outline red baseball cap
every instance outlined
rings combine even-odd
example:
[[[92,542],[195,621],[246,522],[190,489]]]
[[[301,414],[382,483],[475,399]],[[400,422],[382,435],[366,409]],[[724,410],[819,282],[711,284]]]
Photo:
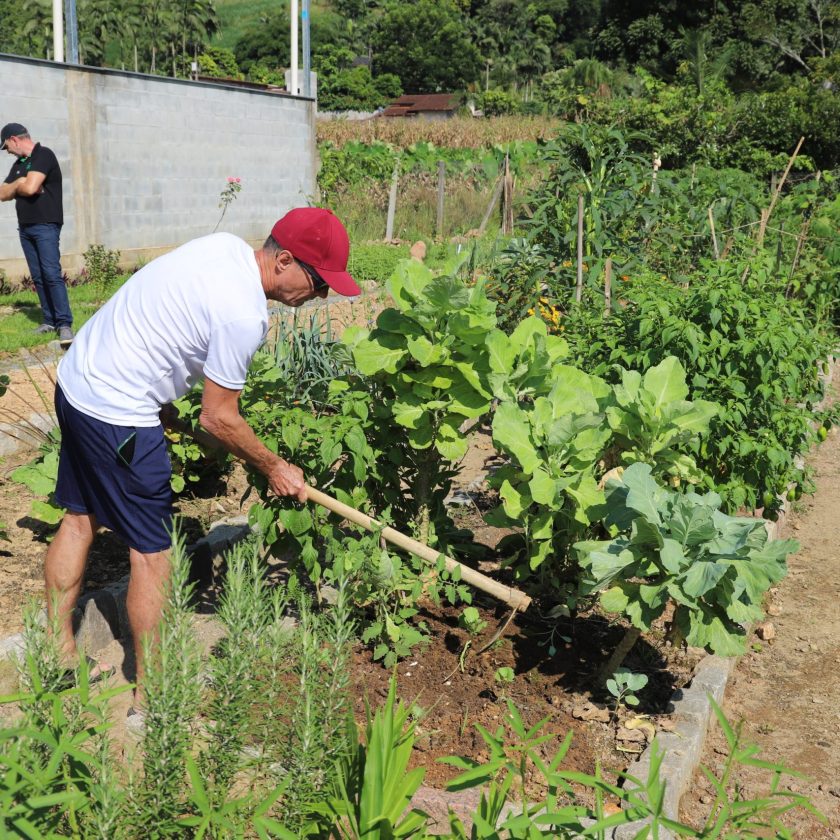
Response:
[[[340,294],[347,296],[359,295],[361,290],[346,269],[349,255],[349,238],[345,228],[338,218],[329,209],[305,207],[293,209],[274,224],[271,233],[272,237],[284,250],[288,250],[294,257],[314,268],[329,286]]]

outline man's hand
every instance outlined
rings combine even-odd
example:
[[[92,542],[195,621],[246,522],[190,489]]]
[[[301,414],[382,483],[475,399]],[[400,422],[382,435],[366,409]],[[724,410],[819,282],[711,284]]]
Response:
[[[278,458],[277,462],[267,475],[272,492],[278,495],[296,497],[298,501],[306,503],[307,499],[306,487],[303,473],[300,468],[283,460]]]
[[[17,197],[18,186],[23,184],[26,179],[22,177],[9,183],[4,183],[0,184],[0,201],[9,201]]]
[[[179,419],[179,415],[177,409],[170,403],[162,404],[159,414],[159,418],[161,423],[164,428],[169,430],[178,428],[184,425]]]

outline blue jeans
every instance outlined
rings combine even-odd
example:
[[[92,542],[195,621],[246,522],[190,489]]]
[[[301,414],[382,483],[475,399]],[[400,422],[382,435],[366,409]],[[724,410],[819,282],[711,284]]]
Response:
[[[43,316],[43,324],[53,327],[71,326],[73,320],[66,287],[64,282],[60,263],[59,240],[62,225],[57,224],[26,224],[19,227],[20,242],[38,295]]]

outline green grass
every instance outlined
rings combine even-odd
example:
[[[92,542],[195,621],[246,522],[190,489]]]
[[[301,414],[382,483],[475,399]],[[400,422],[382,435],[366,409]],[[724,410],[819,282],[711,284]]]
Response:
[[[56,338],[55,334],[37,335],[33,332],[42,322],[40,307],[35,291],[20,291],[0,296],[0,312],[9,312],[0,317],[0,354],[14,353],[23,348],[45,345]],[[91,283],[68,288],[68,294],[74,318],[74,330],[78,330],[94,313],[104,301],[118,289],[129,275],[126,275],[116,283],[108,287],[103,295],[102,290]]]
[[[211,40],[212,46],[233,49],[240,38],[248,31],[259,25],[262,21],[279,15],[289,20],[289,2],[278,2],[278,0],[218,0],[216,7],[221,30]],[[330,5],[325,2],[312,2],[311,14],[316,14]]]

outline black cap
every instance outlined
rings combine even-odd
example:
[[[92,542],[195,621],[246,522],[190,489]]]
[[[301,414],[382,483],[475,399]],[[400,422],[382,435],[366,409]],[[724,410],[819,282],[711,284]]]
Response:
[[[0,149],[4,149],[6,142],[9,138],[29,134],[28,130],[22,125],[18,123],[8,123],[0,131]]]

